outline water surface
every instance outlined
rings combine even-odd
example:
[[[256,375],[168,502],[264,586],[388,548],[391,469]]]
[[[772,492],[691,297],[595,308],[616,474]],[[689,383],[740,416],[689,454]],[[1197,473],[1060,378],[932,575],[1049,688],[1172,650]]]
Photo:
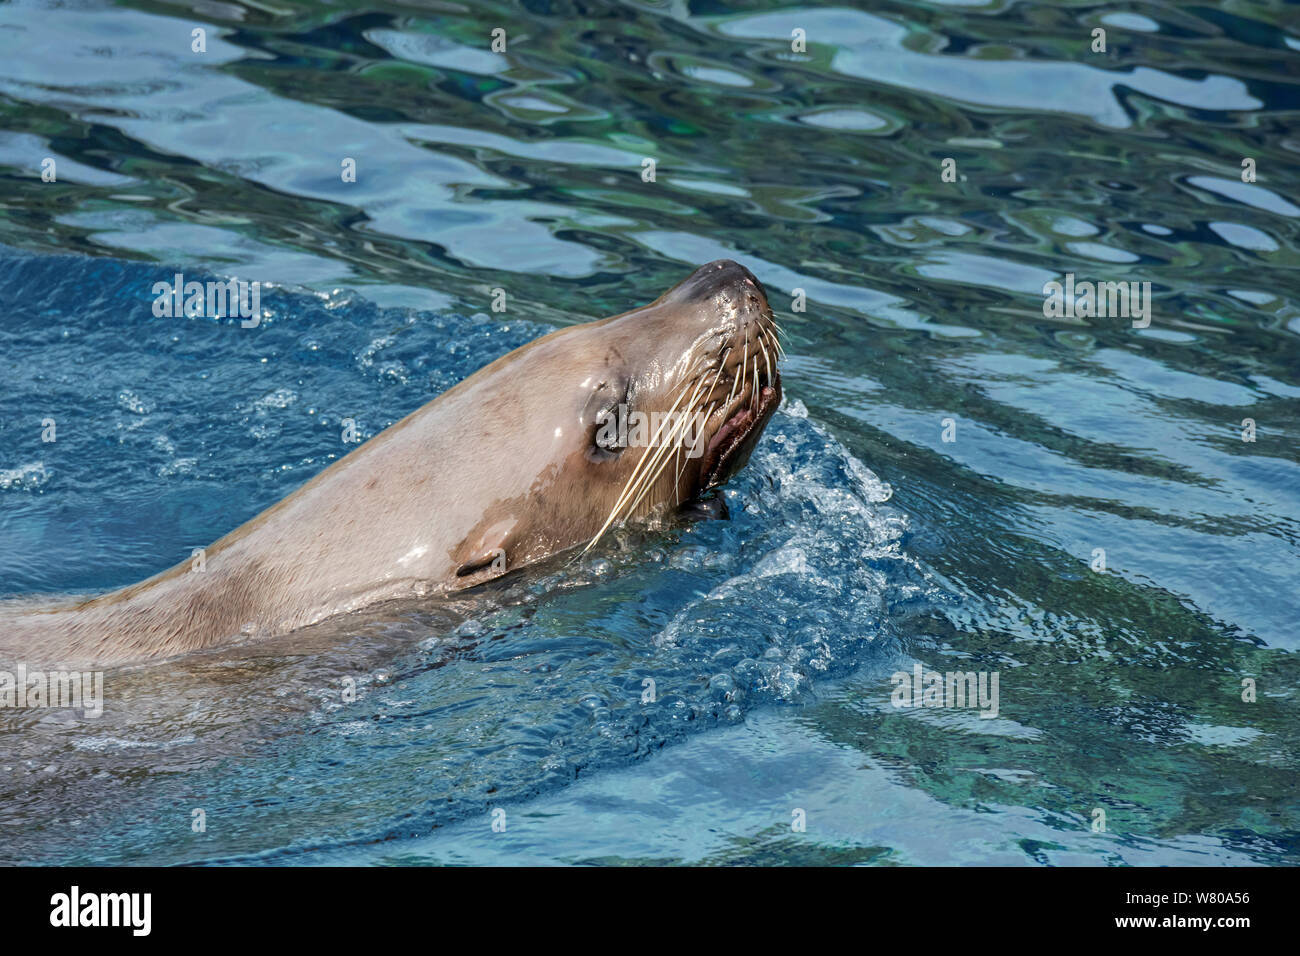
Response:
[[[785,406],[728,494],[733,520],[622,531],[577,566],[550,565],[474,596],[423,607],[389,607],[269,644],[108,675],[106,714],[94,722],[60,710],[0,713],[0,841],[6,861],[1212,864],[1297,863],[1300,356],[1297,270],[1300,36],[1287,6],[878,3],[867,10],[722,3],[19,3],[0,4],[0,291],[0,593],[79,592],[125,585],[175,563],[279,499],[342,454],[342,418],[370,437],[488,361],[550,329],[648,302],[704,260],[736,257],[763,280],[789,336]],[[152,316],[152,284],[177,272],[272,282],[264,324]],[[1091,281],[1150,281],[1153,321],[1046,318],[1042,286],[1067,274]],[[923,667],[999,673],[1000,711],[893,708],[890,675]],[[39,441],[45,417],[58,421],[57,443]],[[489,50],[496,27],[507,30],[507,53]]]

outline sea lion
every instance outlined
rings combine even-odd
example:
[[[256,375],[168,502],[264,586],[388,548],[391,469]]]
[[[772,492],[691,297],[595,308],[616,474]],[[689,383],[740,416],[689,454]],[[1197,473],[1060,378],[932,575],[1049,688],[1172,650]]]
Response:
[[[0,608],[0,663],[103,665],[164,658],[243,639],[281,634],[381,601],[458,591],[579,545],[591,546],[614,523],[698,500],[742,466],[781,398],[777,327],[762,286],[746,268],[728,259],[700,267],[652,304],[610,318],[559,329],[499,358],[336,462],[293,493],[208,547],[199,571],[188,561],[141,583],[77,603]],[[650,417],[640,441],[610,441],[609,417],[639,412]]]

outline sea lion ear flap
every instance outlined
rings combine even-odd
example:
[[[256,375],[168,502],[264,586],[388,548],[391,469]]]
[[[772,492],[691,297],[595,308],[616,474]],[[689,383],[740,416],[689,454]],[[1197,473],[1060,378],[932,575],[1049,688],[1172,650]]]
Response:
[[[453,560],[461,561],[455,573],[457,578],[465,578],[475,575],[480,575],[479,583],[505,574],[509,567],[506,550],[515,544],[513,533],[514,524],[513,520],[499,521],[485,527],[481,534],[472,532],[453,553]]]
[[[489,569],[493,572],[489,577],[496,577],[505,573],[507,568],[506,554],[504,548],[495,548],[479,554],[459,566],[455,573],[457,577],[467,577],[481,571]]]

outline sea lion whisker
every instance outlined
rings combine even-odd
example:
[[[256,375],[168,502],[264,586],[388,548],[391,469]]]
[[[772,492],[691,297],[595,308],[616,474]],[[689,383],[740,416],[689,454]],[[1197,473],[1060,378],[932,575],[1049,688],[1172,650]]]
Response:
[[[775,317],[774,313],[770,312],[765,315],[770,324],[770,327],[774,329],[779,338],[782,337],[788,340],[790,336],[788,332]]]
[[[702,424],[707,422],[719,404],[713,401],[703,413],[700,420]],[[686,466],[689,462],[691,456],[688,454],[685,460],[683,460],[677,474],[676,481],[679,483]],[[692,450],[702,437],[702,432],[695,433],[695,441],[692,445]],[[705,393],[706,396],[711,393],[712,385],[709,391]]]
[[[584,554],[591,549],[613,522],[617,520],[622,506],[639,485],[639,476],[649,457],[648,452],[637,464],[632,473],[628,478],[618,498],[612,507],[604,524],[584,549],[582,553]],[[673,403],[672,410],[676,409],[681,400],[682,395],[679,393],[677,400]]]
[[[744,342],[744,346],[741,367],[741,373],[740,392],[742,396],[746,393],[746,379],[748,368],[748,353],[749,339],[746,335]]]
[[[628,516],[634,515],[637,508],[646,495],[655,485],[662,476],[673,459],[672,456],[666,456],[662,454],[656,455],[656,462],[652,471],[647,473],[640,492],[630,506],[628,510]]]
[[[639,486],[638,478],[652,456],[649,451],[641,458],[601,528],[583,550],[583,554],[590,550],[600,539],[608,528],[617,520],[622,507]],[[659,449],[655,446],[665,428],[685,395],[684,385],[668,412],[660,423],[659,428],[651,442],[653,451]]]
[[[725,365],[725,360],[719,360],[718,366],[716,370],[712,381],[702,397],[702,401],[712,395]]]
[[[739,375],[733,375],[733,383],[730,390],[725,404],[730,405],[730,404],[734,397],[739,383]]]
[[[682,434],[674,444],[676,448],[675,459],[682,462],[677,469],[674,484],[677,506],[681,505],[681,492],[680,481],[686,465],[690,458],[689,453],[685,460],[681,460],[682,453],[685,449],[679,439],[686,437],[684,428]],[[722,363],[720,362],[709,385],[700,396],[701,403],[711,395],[722,369]],[[694,397],[693,393],[692,404],[688,406],[688,412],[693,405]],[[697,442],[699,435],[698,430],[695,434]],[[707,414],[702,421],[707,421]]]
[[[676,446],[689,424],[689,416],[684,415],[674,420],[671,432],[655,450],[655,455],[650,468],[646,473],[648,477],[643,481],[641,491],[628,509],[628,516],[632,515],[644,496],[656,483],[673,458],[664,454],[667,449]],[[698,384],[687,405],[688,409],[694,406],[694,402],[699,392]]]
[[[679,465],[674,482],[675,505],[680,506],[681,502],[681,492],[680,481],[682,470]],[[674,454],[674,463],[680,460],[682,448],[678,446]]]
[[[768,338],[775,349],[778,359],[785,358],[786,353],[780,342],[776,333],[770,326],[768,329]]]
[[[651,467],[643,475],[638,485],[636,494],[626,510],[625,517],[629,518],[635,516],[637,508],[646,495],[655,485],[663,474],[672,459],[671,455],[665,455],[665,450],[672,446],[666,441],[664,445],[657,447]]]

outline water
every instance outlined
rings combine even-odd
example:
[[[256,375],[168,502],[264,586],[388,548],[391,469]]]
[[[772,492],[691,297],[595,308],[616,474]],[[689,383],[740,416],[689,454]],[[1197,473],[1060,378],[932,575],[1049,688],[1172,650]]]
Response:
[[[762,278],[790,335],[785,405],[728,494],[733,520],[624,530],[575,567],[555,563],[454,602],[381,609],[256,647],[108,674],[103,717],[37,710],[0,712],[0,856],[9,862],[562,862],[1171,864],[1297,863],[1297,847],[1300,290],[1297,284],[1299,34],[1286,7],[978,5],[880,3],[870,11],[703,4],[473,4],[473,9],[292,3],[0,5],[0,291],[0,594],[120,587],[173,564],[286,494],[340,455],[342,418],[370,437],[492,358],[552,328],[647,302],[703,260],[734,256]],[[263,327],[151,315],[152,285],[178,272],[274,282]],[[1151,281],[1153,322],[1044,317],[1042,284],[1069,273],[1086,281]],[[892,673],[923,668],[998,673],[999,711],[891,707]],[[507,28],[508,54],[487,51],[496,26]],[[1107,29],[1107,53],[1089,52],[1094,27]],[[40,442],[43,418],[56,419],[58,442]],[[207,25],[205,54],[190,50],[196,25]],[[506,315],[489,311],[494,288],[507,292]],[[790,52],[794,27],[807,32],[807,53]]]

